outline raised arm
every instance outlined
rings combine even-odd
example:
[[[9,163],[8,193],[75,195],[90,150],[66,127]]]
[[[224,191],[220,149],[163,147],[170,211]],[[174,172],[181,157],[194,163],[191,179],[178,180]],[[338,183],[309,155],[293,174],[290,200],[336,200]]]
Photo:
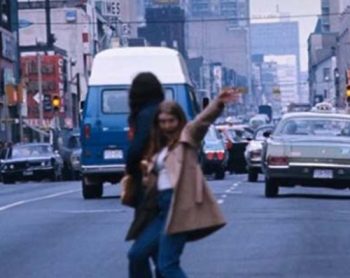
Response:
[[[226,103],[228,103],[237,100],[237,91],[231,88],[227,88],[222,91],[200,114],[196,116],[194,120],[187,124],[181,136],[181,141],[186,141],[192,145],[198,147],[200,143],[204,137],[209,127],[222,112]]]

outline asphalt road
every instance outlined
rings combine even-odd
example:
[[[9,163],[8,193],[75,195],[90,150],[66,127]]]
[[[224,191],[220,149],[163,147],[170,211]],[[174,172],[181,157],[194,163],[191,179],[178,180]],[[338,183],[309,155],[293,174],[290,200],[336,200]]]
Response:
[[[347,264],[350,259],[350,206],[350,190],[308,189],[298,187],[291,189],[281,189],[279,198],[267,199],[263,196],[263,185],[261,176],[259,183],[247,183],[245,175],[232,175],[221,181],[210,180],[211,187],[229,223],[224,229],[205,239],[187,245],[183,257],[182,264],[189,277],[201,278],[266,277],[350,277],[350,270]],[[124,241],[125,234],[133,214],[132,210],[120,205],[118,197],[118,186],[106,186],[104,197],[99,200],[82,200],[79,182],[33,183],[29,182],[10,185],[0,185],[0,277],[13,278],[90,277],[103,278],[114,277],[127,278],[127,264],[126,253],[131,244]]]

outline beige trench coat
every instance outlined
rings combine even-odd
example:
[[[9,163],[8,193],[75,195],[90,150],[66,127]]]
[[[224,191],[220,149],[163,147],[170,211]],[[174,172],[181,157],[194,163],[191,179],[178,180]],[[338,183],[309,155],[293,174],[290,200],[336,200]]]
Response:
[[[202,140],[210,125],[220,114],[224,106],[219,100],[215,100],[192,121],[187,124],[181,134],[179,144],[171,151],[170,151],[165,159],[165,166],[168,170],[170,180],[174,190],[172,201],[167,219],[166,228],[166,232],[170,234],[180,233],[184,232],[188,233],[189,240],[194,240],[202,238],[223,227],[226,223],[215,198],[208,187],[206,180],[198,163],[198,150]],[[155,164],[155,158],[148,166],[148,173],[146,181],[148,188],[149,194],[155,194],[156,190],[156,177],[152,174]],[[134,230],[132,224],[126,239],[132,239],[136,238],[139,231]],[[147,197],[154,202],[157,198]],[[148,208],[152,207],[152,204],[147,204]],[[141,220],[136,218],[134,223]],[[141,212],[140,217],[143,217]]]

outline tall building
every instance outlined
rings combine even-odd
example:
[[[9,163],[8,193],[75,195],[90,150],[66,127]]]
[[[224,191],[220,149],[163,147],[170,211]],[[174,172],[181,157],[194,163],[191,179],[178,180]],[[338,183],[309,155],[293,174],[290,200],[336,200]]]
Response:
[[[275,22],[256,24],[251,24],[251,51],[252,55],[256,55],[271,56],[277,64],[281,63],[281,67],[279,67],[279,81],[281,82],[280,86],[282,105],[284,106],[288,105],[287,101],[296,101],[300,98],[299,93],[299,83],[300,61],[299,38],[299,31],[298,22],[294,21],[283,21],[279,22]],[[284,77],[284,72],[290,72],[291,79],[289,79],[287,83],[280,81],[286,77]],[[287,61],[286,63],[280,61]]]
[[[9,94],[8,88],[8,85],[13,85],[19,83],[18,57],[17,38],[17,26],[18,18],[17,1],[7,0],[2,0],[0,3],[0,120],[0,140],[4,141],[7,140],[13,140],[11,130],[14,124],[10,124],[8,120],[11,116],[11,111],[15,111],[17,103],[12,101],[14,94]]]
[[[154,7],[146,8],[146,12],[145,16],[146,20],[146,26],[139,28],[138,33],[139,37],[144,37],[150,45],[155,46],[165,46],[178,49],[181,54],[186,58],[187,56],[187,52],[185,48],[185,15],[184,10],[177,6],[165,6],[163,7]]]
[[[212,17],[227,18],[230,23],[230,26],[235,27],[245,27],[249,25],[249,1],[245,0],[189,0],[188,6],[191,17]]]
[[[219,63],[225,68],[234,70],[241,78],[237,79],[235,85],[245,87],[249,91],[251,86],[250,69],[249,30],[249,0],[188,0],[187,5],[187,12],[188,16],[187,25],[187,49],[190,57],[203,57],[207,63]],[[246,94],[247,98],[251,94]]]

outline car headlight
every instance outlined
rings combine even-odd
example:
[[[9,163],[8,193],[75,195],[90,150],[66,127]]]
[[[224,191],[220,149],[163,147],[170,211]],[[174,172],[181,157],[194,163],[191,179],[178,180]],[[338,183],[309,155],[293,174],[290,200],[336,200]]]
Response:
[[[15,168],[13,164],[12,164],[8,167],[12,170]]]
[[[42,161],[41,164],[42,167],[50,166],[51,164],[49,160],[45,161]]]
[[[80,165],[80,156],[76,154],[72,154],[70,158],[71,164],[73,167],[79,167]]]

